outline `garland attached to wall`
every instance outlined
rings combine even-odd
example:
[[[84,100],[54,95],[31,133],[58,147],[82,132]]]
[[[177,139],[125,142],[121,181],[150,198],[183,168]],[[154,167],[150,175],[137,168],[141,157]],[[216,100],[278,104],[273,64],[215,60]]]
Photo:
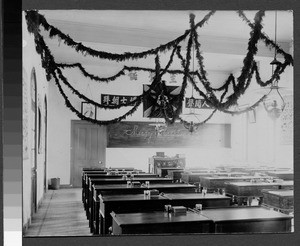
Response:
[[[242,11],[237,11],[239,16],[251,27],[250,37],[248,43],[247,53],[243,61],[243,65],[240,76],[236,79],[231,73],[223,84],[218,88],[213,88],[207,77],[207,72],[204,65],[204,59],[200,50],[201,45],[198,40],[197,28],[201,28],[216,11],[211,11],[199,22],[195,25],[195,15],[190,13],[190,29],[177,38],[165,44],[153,49],[137,53],[131,53],[117,54],[95,50],[75,41],[70,37],[48,23],[44,16],[40,15],[37,11],[26,11],[26,16],[28,31],[34,34],[34,38],[37,52],[41,55],[42,65],[46,69],[47,80],[54,78],[56,84],[65,101],[66,106],[80,118],[100,125],[107,124],[116,123],[124,119],[135,112],[145,96],[162,83],[162,76],[167,73],[183,75],[181,91],[179,95],[180,101],[183,101],[188,82],[190,82],[195,90],[213,110],[211,114],[203,121],[196,124],[203,124],[209,120],[217,110],[226,113],[234,115],[246,112],[255,108],[265,99],[266,95],[261,98],[255,103],[246,109],[239,111],[235,111],[227,110],[232,106],[237,105],[237,101],[245,92],[249,86],[254,73],[257,82],[260,86],[264,87],[271,84],[274,80],[278,80],[288,65],[293,65],[293,59],[291,55],[286,53],[263,32],[261,23],[264,16],[264,11],[258,11],[255,16],[253,24],[249,21]],[[85,77],[98,82],[104,82],[109,83],[124,75],[126,71],[147,71],[155,74],[148,90],[137,96],[135,100],[117,105],[105,105],[98,103],[82,94],[71,85],[63,74],[61,68],[78,68]],[[70,64],[60,63],[56,63],[54,58],[40,33],[40,25],[48,32],[50,38],[57,37],[66,44],[82,54],[118,62],[133,59],[143,59],[151,55],[155,55],[155,69],[139,67],[131,67],[125,66],[118,72],[114,75],[104,78],[88,73],[84,67],[79,63]],[[79,98],[100,108],[107,109],[117,109],[127,106],[133,106],[133,108],[123,115],[114,119],[105,121],[100,121],[96,119],[91,119],[81,114],[71,103],[61,85],[61,82],[74,94]],[[274,49],[284,57],[284,62],[276,66],[275,70],[270,79],[266,81],[262,81],[258,70],[257,64],[254,58],[257,52],[257,44],[259,40],[264,41],[266,46]],[[182,123],[186,123],[179,115],[182,110],[182,104],[178,105],[175,110],[165,110],[172,108],[167,100],[162,109],[167,124],[173,124],[178,118]],[[191,49],[194,44],[199,69],[195,71],[190,71],[191,59]],[[159,57],[159,53],[168,51],[172,50],[170,57],[166,66],[161,68]],[[174,58],[175,54],[181,62],[182,70],[169,70]],[[181,48],[179,44],[188,37],[185,59],[181,54]],[[194,74],[204,87],[204,92],[198,87],[194,78]],[[232,84],[233,91],[229,96],[227,94]],[[216,92],[222,92],[220,98],[217,97]]]

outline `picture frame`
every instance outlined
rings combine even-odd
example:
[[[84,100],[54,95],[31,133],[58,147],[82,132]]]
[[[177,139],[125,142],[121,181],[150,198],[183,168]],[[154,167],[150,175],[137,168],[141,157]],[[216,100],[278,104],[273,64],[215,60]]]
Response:
[[[96,119],[97,115],[97,110],[96,105],[90,104],[92,103],[85,102],[81,102],[81,114],[85,116],[86,117],[93,119]]]

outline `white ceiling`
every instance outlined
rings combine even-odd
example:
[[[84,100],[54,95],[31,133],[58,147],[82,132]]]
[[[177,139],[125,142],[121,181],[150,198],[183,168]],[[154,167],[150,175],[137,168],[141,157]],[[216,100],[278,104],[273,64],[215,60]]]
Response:
[[[189,28],[189,14],[194,12],[196,24],[210,11],[114,11],[106,10],[102,11],[90,10],[43,10],[39,12],[45,16],[49,23],[57,27],[65,33],[70,35],[74,40],[85,43],[87,45],[101,50],[122,53],[127,51],[134,52],[145,50],[159,46],[176,38]],[[199,39],[202,45],[201,47],[205,58],[205,65],[208,70],[215,70],[232,71],[241,67],[243,59],[247,50],[247,41],[249,38],[250,28],[242,20],[235,11],[217,11],[201,29],[198,29]],[[283,49],[288,50],[293,37],[293,13],[289,11],[277,11],[277,40]],[[90,58],[83,58],[62,45],[58,46],[56,40],[47,40],[55,54],[57,61],[72,62],[76,62],[80,61],[87,64],[96,64],[104,61],[100,61]],[[274,39],[275,23],[275,11],[267,11],[263,20],[263,31],[272,39]],[[268,50],[263,43],[259,45],[260,55],[266,57],[272,57],[274,53]],[[256,11],[245,11],[246,16],[252,21]]]
[[[179,35],[189,28],[189,14],[192,13],[196,15],[195,22],[199,22],[210,11],[111,11],[107,10],[103,11],[87,10],[56,10],[46,11],[44,10],[39,12],[45,15],[49,22],[55,21],[79,23],[89,25],[101,27],[107,26],[111,28],[119,28],[134,29],[135,31],[162,32],[173,33]],[[250,30],[247,26],[241,19],[235,11],[217,11],[203,28],[201,28],[200,35],[219,37],[226,37],[244,39],[248,39]],[[293,16],[291,11],[277,11],[277,36],[279,41],[291,41],[293,33]],[[263,20],[264,30],[270,37],[274,37],[275,11],[267,11]],[[252,21],[256,11],[245,11],[246,16]]]

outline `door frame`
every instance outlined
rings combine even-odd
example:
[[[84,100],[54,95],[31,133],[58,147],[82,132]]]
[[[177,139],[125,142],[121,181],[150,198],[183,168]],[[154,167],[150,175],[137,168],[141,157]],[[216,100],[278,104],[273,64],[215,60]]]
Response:
[[[92,125],[94,124],[83,120],[71,120],[71,127],[70,131],[71,135],[70,140],[71,140],[70,147],[70,155],[71,153],[70,160],[70,185],[73,186],[73,180],[75,175],[74,168],[74,151],[75,149],[73,145],[74,141],[75,133],[75,125],[81,124],[84,125],[88,125],[88,124]],[[105,136],[108,137],[108,135]]]
[[[32,159],[31,162],[31,216],[37,212],[37,155],[38,148],[37,141],[37,128],[38,120],[37,116],[38,102],[37,84],[35,68],[33,68],[31,74],[31,78],[30,85],[31,87],[33,82],[35,90],[34,94],[35,95],[31,95],[31,109],[30,113],[34,112],[34,135],[32,141],[34,141],[34,167],[32,167]],[[34,96],[35,101],[33,103],[32,99],[32,96]],[[32,110],[32,107],[34,107],[34,110]],[[32,92],[31,90],[30,93]],[[31,119],[33,118],[32,116]],[[32,132],[32,127],[31,130]]]
[[[45,111],[44,118],[44,151],[44,194],[46,193],[48,184],[47,179],[47,130],[48,124],[47,126],[48,118],[48,111],[47,98],[45,95],[44,102],[44,113]]]

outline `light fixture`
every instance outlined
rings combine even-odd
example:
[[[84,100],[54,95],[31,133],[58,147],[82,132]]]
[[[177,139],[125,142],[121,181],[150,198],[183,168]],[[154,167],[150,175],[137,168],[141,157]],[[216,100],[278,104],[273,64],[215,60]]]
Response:
[[[285,102],[279,90],[280,88],[277,83],[273,83],[271,87],[270,86],[270,91],[267,95],[266,99],[264,101],[264,105],[265,109],[270,117],[275,120],[279,118],[285,107]]]
[[[270,89],[269,93],[268,93],[266,98],[264,101],[264,105],[265,109],[270,117],[274,120],[278,119],[283,111],[285,107],[285,102],[279,90],[280,88],[278,85],[278,79],[275,78],[275,79],[269,89]],[[277,51],[275,47],[274,60],[270,63],[272,66],[272,75],[274,72],[274,66],[280,66],[281,62],[278,61],[276,57],[277,55]],[[275,11],[275,45],[277,45],[277,11]]]
[[[183,126],[191,133],[192,133],[198,129],[199,125],[200,124],[196,124],[201,122],[199,118],[200,116],[200,114],[196,113],[195,110],[195,104],[196,100],[193,95],[193,93],[194,89],[192,85],[192,93],[191,98],[188,99],[189,109],[189,113],[183,114],[181,114],[181,117],[183,121]],[[194,44],[193,45],[193,57],[192,61],[193,71],[192,77],[195,82],[194,77],[194,55],[195,51]]]

